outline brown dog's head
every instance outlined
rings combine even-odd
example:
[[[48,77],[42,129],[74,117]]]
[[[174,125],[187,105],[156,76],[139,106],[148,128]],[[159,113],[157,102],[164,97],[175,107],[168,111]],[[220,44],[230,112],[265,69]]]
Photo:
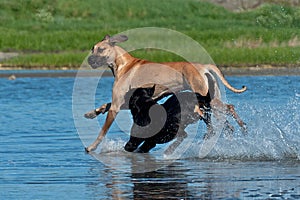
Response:
[[[117,43],[127,41],[128,37],[124,35],[118,35],[110,37],[109,35],[106,35],[103,40],[93,46],[91,50],[92,55],[88,57],[88,62],[90,66],[94,69],[105,66],[112,67],[115,65],[115,61],[116,57],[114,49],[115,44]]]

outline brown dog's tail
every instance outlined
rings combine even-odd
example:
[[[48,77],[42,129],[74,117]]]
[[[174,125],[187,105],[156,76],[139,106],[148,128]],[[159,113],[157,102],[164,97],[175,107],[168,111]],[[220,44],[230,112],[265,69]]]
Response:
[[[212,65],[208,64],[210,65],[205,65],[205,67],[209,70],[214,72],[221,80],[224,85],[230,90],[236,93],[241,93],[247,90],[247,87],[246,86],[242,86],[242,89],[237,89],[231,86],[225,78],[221,71],[214,65]]]

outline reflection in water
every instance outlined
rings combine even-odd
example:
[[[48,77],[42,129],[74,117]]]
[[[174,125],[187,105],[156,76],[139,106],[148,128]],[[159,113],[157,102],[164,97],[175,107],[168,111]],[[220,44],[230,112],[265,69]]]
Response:
[[[178,174],[168,170],[162,170],[158,171],[150,172],[138,174],[132,174],[133,191],[134,199],[140,199],[145,198],[162,199],[160,198],[166,199],[171,197],[179,199],[189,197],[191,197],[187,188],[188,184],[186,179],[183,173]]]
[[[215,162],[193,159],[195,160],[179,160],[171,165],[157,171],[142,173],[120,173],[120,171],[103,166],[91,169],[90,176],[97,176],[98,180],[92,184],[88,184],[88,190],[92,190],[93,196],[99,198],[105,196],[114,199],[168,199],[172,198],[177,199],[198,199],[247,198],[260,198],[275,197],[296,199],[300,197],[300,187],[299,178],[294,175],[300,173],[300,169],[297,162],[285,163],[261,162]]]
[[[160,170],[156,171],[140,173],[131,173],[127,172],[121,173],[118,171],[111,168],[107,168],[103,169],[99,168],[90,170],[91,175],[98,176],[99,178],[99,182],[88,184],[89,189],[92,189],[95,196],[103,197],[103,193],[106,193],[107,196],[110,196],[114,199],[150,199],[167,199],[171,197],[178,199],[189,197],[193,196],[189,194],[188,185],[188,181],[186,178],[188,172],[182,169],[176,164],[175,171],[173,170],[174,166],[170,166]],[[104,189],[103,187],[103,181],[105,179]],[[134,166],[137,163],[133,162]]]

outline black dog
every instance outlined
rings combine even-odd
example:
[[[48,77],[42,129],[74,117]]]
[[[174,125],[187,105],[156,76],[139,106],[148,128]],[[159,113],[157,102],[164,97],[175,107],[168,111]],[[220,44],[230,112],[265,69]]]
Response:
[[[129,101],[129,108],[131,111],[133,117],[134,123],[132,127],[130,139],[125,146],[125,150],[131,152],[135,151],[143,153],[148,152],[158,144],[166,143],[172,140],[176,137],[178,141],[167,153],[172,153],[187,135],[187,134],[184,130],[188,125],[196,122],[200,119],[204,120],[206,124],[209,124],[209,115],[205,118],[201,117],[198,113],[194,112],[195,106],[198,105],[202,108],[210,106],[206,103],[211,99],[201,98],[191,92],[181,92],[176,94],[172,94],[164,103],[160,105],[154,100],[152,98],[155,88],[155,86],[151,88],[139,88],[134,91]],[[140,147],[138,146],[143,142],[144,142]]]

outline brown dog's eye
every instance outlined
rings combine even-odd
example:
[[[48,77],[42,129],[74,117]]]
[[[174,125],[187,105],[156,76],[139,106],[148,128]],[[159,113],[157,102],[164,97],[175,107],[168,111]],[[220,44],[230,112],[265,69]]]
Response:
[[[98,47],[97,51],[98,53],[102,53],[105,49],[106,48],[102,48]]]

